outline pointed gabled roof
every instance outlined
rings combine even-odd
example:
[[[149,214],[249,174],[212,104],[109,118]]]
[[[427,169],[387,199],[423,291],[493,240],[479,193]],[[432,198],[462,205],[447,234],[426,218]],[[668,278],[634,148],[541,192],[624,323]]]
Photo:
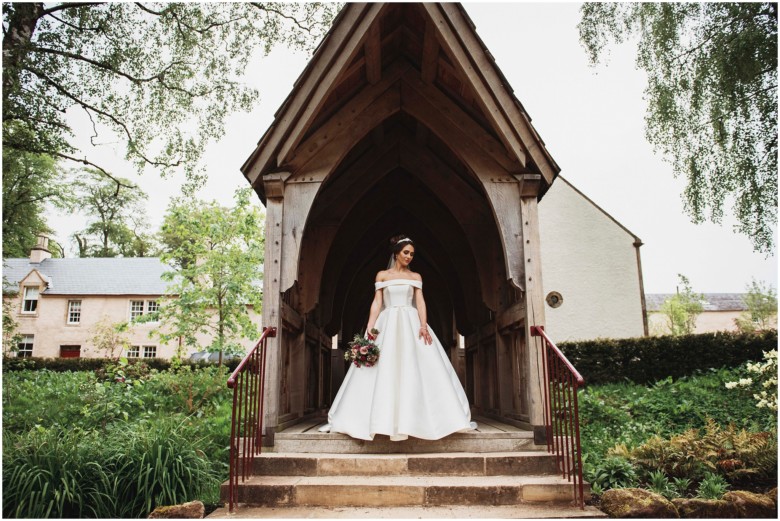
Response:
[[[372,87],[379,90],[398,82],[409,86],[425,100],[434,99],[431,106],[444,115],[448,124],[460,127],[465,120],[471,125],[468,129],[462,128],[485,153],[500,163],[509,174],[528,172],[540,174],[544,192],[560,170],[531,124],[531,120],[478,35],[472,22],[460,4],[418,3],[367,4],[349,3],[341,11],[287,98],[275,115],[275,119],[243,166],[242,171],[264,201],[263,175],[281,171],[295,173],[302,163],[296,156],[304,156],[323,141],[334,139],[333,132],[348,132],[351,122],[346,119],[341,127],[331,121],[347,104]],[[407,109],[405,97],[403,91],[385,110],[387,119],[399,112],[409,114],[420,123],[420,110]],[[376,99],[366,96],[369,109]],[[314,135],[323,126],[327,130]],[[446,144],[446,137],[438,136]]]

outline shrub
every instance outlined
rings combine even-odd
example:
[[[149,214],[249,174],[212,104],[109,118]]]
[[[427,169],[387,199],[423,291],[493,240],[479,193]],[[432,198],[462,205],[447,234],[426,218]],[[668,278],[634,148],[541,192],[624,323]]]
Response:
[[[161,418],[154,421],[145,421],[134,424],[114,424],[107,432],[39,427],[24,433],[3,432],[3,517],[76,518],[90,517],[107,518],[144,517],[158,505],[173,504],[213,495],[219,486],[220,476],[204,457],[209,448],[209,441],[179,419]]]
[[[778,388],[777,390],[778,378],[777,349],[763,353],[764,363],[748,363],[746,368],[750,376],[734,382],[729,382],[724,385],[729,389],[742,388],[749,390],[756,401],[756,405],[759,409],[766,408],[776,421],[777,410]]]
[[[635,486],[637,482],[637,477],[636,472],[631,462],[624,458],[616,456],[611,456],[606,458],[602,461],[586,475],[586,479],[592,483],[597,485],[601,490],[605,490],[615,488],[626,488]]]
[[[728,485],[722,477],[711,473],[706,475],[699,485],[697,492],[697,497],[704,499],[712,499],[714,500],[721,499],[727,490],[728,489]]]
[[[668,378],[648,386],[627,382],[588,386],[579,392],[579,405],[583,451],[594,465],[619,443],[633,449],[655,435],[667,438],[693,428],[704,428],[711,417],[717,424],[727,425],[733,422],[737,427],[755,431],[769,430],[777,424],[756,406],[751,396],[730,392],[725,387],[725,383],[738,378],[744,373],[742,369],[729,370],[714,370],[695,376],[675,380]]]
[[[228,377],[227,367],[210,366],[195,370],[190,365],[184,365],[160,374],[152,381],[146,383],[151,395],[158,396],[159,406],[167,410],[173,410],[189,415],[202,416],[206,411],[216,407],[231,396],[226,384]]]
[[[686,497],[693,483],[691,479],[685,478],[673,478],[672,483],[679,497]]]
[[[660,471],[669,476],[699,480],[710,474],[717,473],[732,483],[747,481],[769,481],[776,479],[777,457],[777,436],[767,432],[754,433],[743,430],[738,430],[732,425],[725,429],[710,420],[703,432],[699,429],[691,429],[679,435],[666,439],[656,436],[630,452],[630,459],[640,467],[649,471]]]
[[[175,371],[145,372],[139,364],[128,368],[118,363],[100,379],[94,371],[56,372],[45,370],[20,370],[5,374],[3,380],[3,514],[10,517],[143,517],[156,505],[198,499],[209,505],[219,503],[219,484],[227,475],[232,395],[226,385],[227,369],[211,366],[198,370],[186,366]],[[124,383],[115,377],[126,370]]]
[[[674,484],[670,483],[666,475],[661,471],[655,471],[650,473],[649,477],[648,486],[649,490],[661,495],[670,500],[680,496],[678,489]]]
[[[109,364],[115,363],[114,360],[98,358],[20,358],[3,356],[2,372],[9,372],[27,370],[38,370],[45,369],[56,372],[73,371],[94,371],[102,369]],[[143,363],[151,369],[162,371],[171,368],[172,361],[159,358],[148,358],[146,359],[129,359],[129,364]],[[181,365],[190,366],[194,369],[213,366],[214,365],[207,362],[195,362],[183,361]],[[231,373],[238,365],[241,359],[227,359],[223,363]]]
[[[776,349],[778,338],[776,329],[752,334],[724,332],[690,335],[634,338],[615,340],[608,339],[563,343],[559,346],[565,355],[583,376],[589,385],[624,381],[629,380],[636,383],[650,383],[670,377],[676,379],[710,369],[737,367],[748,361],[760,361],[764,351]]]

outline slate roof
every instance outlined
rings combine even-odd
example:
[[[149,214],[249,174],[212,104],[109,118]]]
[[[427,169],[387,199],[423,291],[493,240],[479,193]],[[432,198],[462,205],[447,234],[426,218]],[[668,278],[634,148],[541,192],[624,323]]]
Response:
[[[48,288],[42,293],[52,295],[163,295],[169,283],[161,279],[162,272],[172,270],[158,258],[48,258],[37,264],[31,263],[28,258],[4,259],[3,265],[4,289],[18,291],[18,285],[34,268],[48,281]]]
[[[745,311],[747,308],[742,299],[745,294],[741,293],[706,293],[702,295],[704,299],[703,306],[705,311]],[[646,294],[646,307],[648,312],[655,312],[660,311],[661,306],[666,299],[675,295],[674,294]]]

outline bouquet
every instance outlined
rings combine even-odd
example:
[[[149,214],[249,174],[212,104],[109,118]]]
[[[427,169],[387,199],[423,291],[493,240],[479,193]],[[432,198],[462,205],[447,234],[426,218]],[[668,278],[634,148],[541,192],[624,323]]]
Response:
[[[378,361],[380,350],[374,342],[374,340],[380,331],[372,328],[366,338],[359,335],[355,335],[352,341],[348,345],[349,347],[345,353],[345,359],[358,367],[372,367]]]

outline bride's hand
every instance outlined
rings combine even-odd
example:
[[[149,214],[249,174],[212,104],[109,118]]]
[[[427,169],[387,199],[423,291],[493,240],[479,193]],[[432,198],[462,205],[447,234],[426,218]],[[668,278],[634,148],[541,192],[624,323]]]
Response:
[[[432,338],[429,332],[427,327],[424,326],[420,328],[419,333],[419,337],[423,339],[425,344],[427,345],[431,345],[432,343]]]

